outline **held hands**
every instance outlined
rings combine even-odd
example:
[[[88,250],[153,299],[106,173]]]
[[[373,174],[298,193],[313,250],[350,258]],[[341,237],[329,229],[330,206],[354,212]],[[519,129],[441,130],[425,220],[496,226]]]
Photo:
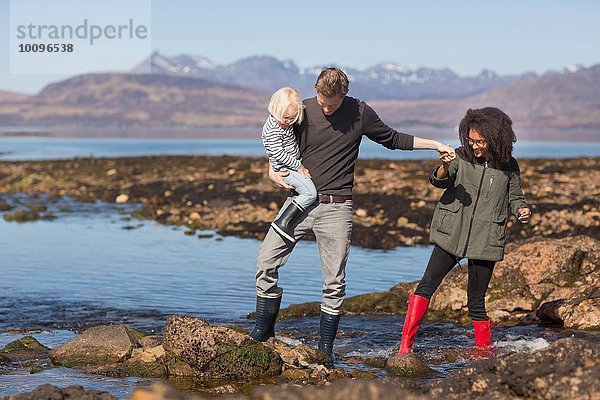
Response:
[[[525,224],[529,222],[529,218],[531,214],[531,212],[529,208],[525,207],[526,208],[520,208],[518,211],[518,218],[520,222]]]
[[[449,166],[450,162],[454,160],[456,157],[454,149],[449,145],[445,145],[439,144],[437,150],[439,153],[439,158],[443,163],[437,170],[436,177],[439,179],[445,179],[448,173]]]
[[[455,157],[455,151],[450,145],[446,145],[439,143],[437,149],[436,149],[440,154],[440,158],[443,162],[448,163],[454,159]],[[448,158],[447,157],[448,161],[444,161],[443,157],[441,156],[445,154]]]
[[[456,158],[455,153],[449,154],[451,153],[443,152],[439,154],[439,158],[443,163],[446,168],[447,168],[451,161],[452,161]]]

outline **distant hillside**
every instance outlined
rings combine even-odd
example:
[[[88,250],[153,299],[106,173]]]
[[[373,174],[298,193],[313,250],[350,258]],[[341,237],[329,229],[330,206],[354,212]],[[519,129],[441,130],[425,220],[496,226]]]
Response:
[[[109,131],[138,131],[140,136],[147,132],[166,132],[170,130],[186,130],[192,132],[222,131],[227,129],[230,135],[255,136],[267,114],[266,107],[271,93],[197,78],[156,74],[115,74],[106,73],[81,75],[49,85],[36,95],[28,96],[0,91],[0,126],[38,126],[59,129],[82,130],[81,135],[95,134],[84,130]],[[596,129],[594,140],[600,138],[600,64],[590,68],[581,68],[546,74],[494,88],[470,97],[459,99],[383,100],[367,100],[387,124],[401,129],[417,127],[450,128],[456,126],[468,108],[487,106],[499,106],[513,118],[516,128],[563,129]],[[350,87],[350,95],[357,98],[354,81]]]
[[[156,75],[122,74],[86,74],[48,85],[37,95],[0,104],[0,125],[24,125],[78,127],[109,127],[114,128],[159,127],[236,126],[259,124],[264,121],[269,94],[242,88],[192,78]]]
[[[350,78],[353,96],[368,99],[427,99],[462,98],[513,82],[537,76],[533,72],[516,76],[500,76],[491,70],[484,70],[479,75],[471,77],[461,77],[449,69],[420,68],[416,70],[412,70],[400,64],[394,63],[381,63],[364,70],[344,68]],[[156,52],[134,68],[132,72],[194,77],[216,82],[228,83],[244,87],[272,92],[283,86],[292,86],[298,88],[305,98],[314,94],[314,84],[317,76],[326,65],[306,68],[300,68],[292,60],[279,60],[273,57],[265,56],[249,57],[228,65],[218,65],[202,56],[181,55],[169,58]]]
[[[21,101],[27,98],[29,97],[26,95],[13,92],[6,91],[0,90],[0,103]]]
[[[375,101],[369,102],[385,121],[396,126],[420,125],[425,126],[456,126],[468,108],[475,108],[487,106],[498,106],[511,116],[516,126],[521,128],[598,129],[600,137],[600,64],[592,67],[558,73],[549,73],[539,77],[493,89],[478,95],[464,99],[450,100],[394,101]]]

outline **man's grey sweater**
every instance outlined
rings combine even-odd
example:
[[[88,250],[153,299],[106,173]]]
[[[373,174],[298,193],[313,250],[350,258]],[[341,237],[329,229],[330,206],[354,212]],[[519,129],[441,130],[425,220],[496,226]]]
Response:
[[[298,141],[303,165],[309,170],[318,192],[322,194],[341,195],[348,195],[352,194],[355,164],[358,157],[360,143],[364,134],[370,139],[390,149],[413,150],[413,136],[396,131],[384,124],[373,109],[364,102],[351,97],[346,96],[341,105],[331,116],[326,116],[316,101],[316,97],[304,100],[305,112],[303,123],[295,127],[295,131]]]

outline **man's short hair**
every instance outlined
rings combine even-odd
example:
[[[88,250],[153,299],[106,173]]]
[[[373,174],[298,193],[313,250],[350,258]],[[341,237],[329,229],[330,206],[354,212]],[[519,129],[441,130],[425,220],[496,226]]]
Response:
[[[348,93],[349,83],[347,75],[340,69],[331,67],[323,69],[316,81],[315,88],[318,94],[328,97],[335,97],[340,95],[344,96]]]

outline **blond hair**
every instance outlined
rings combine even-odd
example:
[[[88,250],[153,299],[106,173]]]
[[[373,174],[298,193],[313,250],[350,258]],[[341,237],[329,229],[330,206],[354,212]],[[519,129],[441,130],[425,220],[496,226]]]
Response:
[[[276,91],[272,96],[268,106],[269,113],[277,120],[283,122],[284,116],[291,106],[296,106],[297,111],[295,119],[289,124],[291,125],[295,123],[301,123],[303,118],[303,106],[300,93],[296,89],[289,87],[283,87]]]
[[[349,81],[347,76],[341,69],[332,67],[323,69],[316,81],[315,88],[317,92],[326,97],[335,97],[340,95],[344,96],[348,93],[349,87]]]

